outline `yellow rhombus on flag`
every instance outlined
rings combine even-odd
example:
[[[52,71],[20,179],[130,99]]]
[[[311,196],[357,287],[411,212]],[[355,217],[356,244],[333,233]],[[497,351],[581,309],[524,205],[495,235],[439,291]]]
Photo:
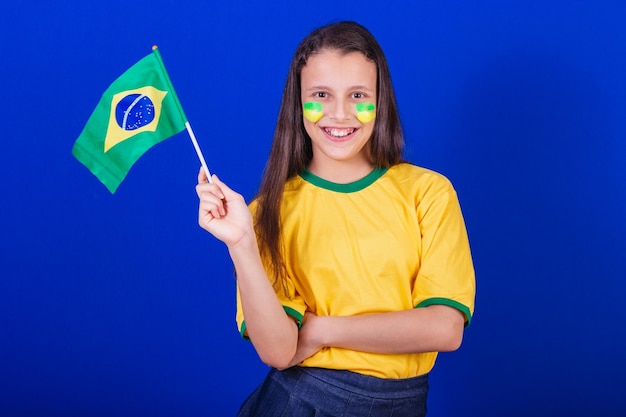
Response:
[[[114,193],[134,163],[149,149],[154,145],[180,132],[186,128],[187,119],[169,78],[156,45],[153,52],[136,63],[111,84],[105,92],[75,143],[71,153],[96,176],[110,191]]]

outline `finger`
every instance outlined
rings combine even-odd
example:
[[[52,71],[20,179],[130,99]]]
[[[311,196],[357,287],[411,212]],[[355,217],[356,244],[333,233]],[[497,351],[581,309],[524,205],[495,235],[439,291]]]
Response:
[[[206,211],[200,204],[198,212],[198,223],[202,226],[208,226],[208,225],[214,218],[210,211]]]
[[[198,222],[200,226],[204,228],[208,228],[210,224],[215,218],[211,213],[211,211],[207,212],[201,207],[199,208],[198,217]]]
[[[219,188],[218,184],[203,184],[197,186],[198,190],[198,195],[201,203],[206,203],[214,205],[218,208],[218,212],[222,215],[226,215],[225,203],[226,201],[223,194]]]
[[[209,198],[202,198],[200,202],[199,206],[201,213],[209,214],[215,218],[220,218],[226,215],[226,211],[222,200],[216,199],[213,195]]]
[[[198,182],[199,184],[204,183],[208,183],[208,181],[205,170],[203,168],[201,166],[198,174]]]
[[[215,196],[220,200],[224,200],[224,195],[218,184],[213,183],[209,183],[205,181],[197,184],[196,187],[196,191],[199,198],[202,198],[202,194],[209,193]]]
[[[235,192],[217,177],[217,175],[213,174],[212,177],[213,184],[216,184],[219,188],[220,192],[222,193],[220,198],[224,199],[225,198],[227,193],[230,197],[233,197],[239,195]]]

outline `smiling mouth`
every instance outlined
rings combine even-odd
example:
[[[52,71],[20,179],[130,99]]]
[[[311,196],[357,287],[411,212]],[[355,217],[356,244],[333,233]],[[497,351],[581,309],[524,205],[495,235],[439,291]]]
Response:
[[[358,129],[354,128],[324,128],[322,129],[326,132],[325,133],[332,137],[337,138],[344,138],[350,135],[356,131]]]

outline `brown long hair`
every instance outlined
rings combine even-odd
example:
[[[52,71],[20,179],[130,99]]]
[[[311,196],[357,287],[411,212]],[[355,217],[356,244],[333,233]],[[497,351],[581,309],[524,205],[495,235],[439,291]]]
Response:
[[[300,44],[296,50],[289,69],[270,153],[264,172],[257,198],[257,206],[255,228],[259,241],[260,252],[271,261],[272,270],[268,271],[275,277],[274,285],[284,286],[285,269],[282,254],[280,211],[282,196],[286,181],[304,170],[312,158],[312,147],[310,138],[305,131],[301,99],[301,71],[310,56],[325,50],[334,50],[346,54],[358,52],[376,64],[378,73],[377,78],[377,109],[374,130],[368,144],[373,163],[378,167],[389,167],[402,161],[402,156],[404,143],[402,129],[388,66],[384,53],[374,36],[364,27],[354,22],[341,22],[320,27],[309,34]]]

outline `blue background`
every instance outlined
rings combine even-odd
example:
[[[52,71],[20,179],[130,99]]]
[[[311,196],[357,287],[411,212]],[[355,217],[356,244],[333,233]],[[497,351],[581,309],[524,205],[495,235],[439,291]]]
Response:
[[[1,143],[0,169],[0,414],[10,416],[230,416],[267,371],[250,345],[240,339],[235,326],[234,276],[225,247],[197,226],[195,185],[199,162],[185,132],[153,148],[137,162],[114,196],[71,155],[71,147],[108,84],[157,44],[211,169],[249,200],[255,194],[268,152],[287,69],[296,45],[314,27],[341,19],[357,20],[367,26],[379,40],[389,60],[406,134],[408,160],[448,175],[458,191],[470,236],[478,282],[476,313],[459,352],[441,354],[431,377],[430,416],[625,416],[626,309],[624,305],[626,258],[626,4],[622,1],[547,0],[299,2],[270,0],[263,2],[156,1],[135,3],[112,0],[100,2],[11,1],[0,4]]]

